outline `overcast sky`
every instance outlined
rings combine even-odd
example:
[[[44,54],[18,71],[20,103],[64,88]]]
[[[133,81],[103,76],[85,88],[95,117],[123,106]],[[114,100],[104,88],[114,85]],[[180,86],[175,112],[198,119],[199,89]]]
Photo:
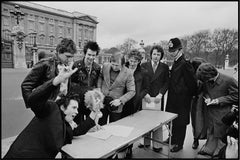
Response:
[[[66,1],[68,2],[60,1],[44,1],[35,3],[58,9],[62,9],[71,12],[76,11],[97,17],[98,22],[97,29],[97,41],[101,48],[110,48],[123,43],[126,38],[131,38],[137,41],[139,43],[142,39],[146,46],[162,40],[168,40],[174,37],[181,37],[186,35],[190,35],[201,30],[209,29],[211,31],[217,28],[221,28],[238,29],[238,2],[221,2],[223,1],[215,2],[153,2],[103,2],[92,2],[88,1],[82,2]]]

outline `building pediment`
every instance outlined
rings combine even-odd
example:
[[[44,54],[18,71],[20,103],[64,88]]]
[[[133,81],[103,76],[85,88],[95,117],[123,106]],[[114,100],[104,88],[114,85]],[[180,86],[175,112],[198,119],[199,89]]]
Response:
[[[85,16],[81,16],[77,17],[78,19],[90,22],[97,24],[98,22],[93,18],[87,15],[83,15]]]

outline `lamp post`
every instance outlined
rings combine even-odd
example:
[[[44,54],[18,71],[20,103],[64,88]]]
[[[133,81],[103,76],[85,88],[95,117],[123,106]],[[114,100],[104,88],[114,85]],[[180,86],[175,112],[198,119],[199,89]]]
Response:
[[[143,47],[144,47],[144,43],[142,39],[141,42],[139,44],[141,47],[139,50],[142,56],[142,63],[146,61],[145,55],[145,51]]]
[[[33,53],[33,64],[37,63],[36,62],[36,53],[38,49],[37,47],[36,40],[37,32],[35,31],[31,33],[33,35],[34,41],[32,49]]]
[[[16,15],[17,25],[19,25],[20,20],[21,16],[24,16],[24,13],[21,12],[20,9],[19,5],[15,5],[15,10],[14,11],[10,11],[10,13],[14,15],[15,17]]]

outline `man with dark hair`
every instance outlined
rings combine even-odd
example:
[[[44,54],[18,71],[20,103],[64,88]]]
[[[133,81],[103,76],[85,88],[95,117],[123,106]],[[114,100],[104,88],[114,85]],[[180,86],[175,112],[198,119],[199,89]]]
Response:
[[[97,116],[96,112],[92,111],[88,118],[83,122],[81,124],[77,125],[73,122],[73,118],[78,114],[77,107],[78,109],[78,96],[70,93],[66,95],[61,95],[55,100],[50,100],[49,97],[53,91],[59,87],[61,83],[67,80],[77,69],[72,70],[71,68],[68,70],[61,70],[56,77],[54,77],[40,85],[40,86],[33,90],[32,95],[29,97],[28,102],[35,115],[31,121],[21,133],[17,137],[10,147],[7,153],[4,158],[21,158],[25,159],[30,158],[38,159],[51,158],[55,158],[65,144],[71,144],[73,136],[79,136],[87,133],[89,129],[95,126],[95,120]]]
[[[157,103],[161,103],[161,111],[165,110],[164,109],[164,96],[168,88],[169,72],[169,66],[161,62],[162,57],[163,59],[164,53],[163,49],[160,45],[156,45],[154,46],[153,46],[150,52],[151,61],[150,62],[146,62],[142,64],[142,68],[144,68],[147,72],[150,78],[149,90],[148,90],[146,96],[145,94],[144,100],[148,103],[150,103],[152,98],[154,98],[154,102]],[[162,141],[163,137],[162,128],[161,126],[159,129],[153,132],[153,139],[160,141]],[[158,152],[162,149],[161,145],[157,142],[153,142],[153,151]],[[141,144],[139,146],[140,148],[145,147],[143,146],[149,147],[151,142],[148,138],[144,138],[144,145]],[[150,138],[150,133],[146,136]]]
[[[28,74],[23,81],[21,85],[21,88],[24,101],[27,108],[31,108],[33,106],[29,106],[28,101],[29,99],[32,95],[33,90],[37,88],[45,82],[46,82],[57,76],[58,72],[62,69],[65,68],[65,69],[72,65],[73,63],[73,57],[77,50],[76,51],[76,46],[73,40],[65,38],[57,45],[56,49],[57,53],[56,57],[52,57],[48,59],[43,60],[37,63]],[[50,94],[48,98],[52,100],[55,100],[61,89],[63,92],[64,90],[64,94],[66,94],[66,85],[68,80],[65,80],[67,81],[63,83],[58,87],[54,88],[54,91]]]
[[[38,54],[38,61],[39,61],[47,57],[47,56],[46,52],[42,51],[41,50]]]
[[[47,58],[55,56],[51,53],[47,53],[44,51],[40,51],[38,54],[38,61],[45,60]]]
[[[135,94],[135,86],[133,74],[126,66],[125,68],[125,61],[123,56],[124,55],[118,52],[112,55],[110,59],[110,63],[107,63],[103,64],[103,66],[101,74],[99,77],[98,84],[98,88],[100,88],[105,97],[104,102],[105,105],[103,109],[102,108],[103,117],[99,119],[99,125],[103,125],[107,124],[107,120],[109,115],[109,121],[110,123],[118,120],[122,118],[121,115],[123,107],[124,104],[132,98]]]
[[[203,93],[207,107],[207,140],[205,145],[201,149],[198,154],[204,155],[208,155],[213,156],[218,155],[219,150],[223,147],[223,143],[222,143],[221,139],[225,134],[229,126],[223,123],[222,119],[225,115],[231,111],[232,105],[239,105],[238,88],[238,84],[236,80],[232,77],[223,74],[218,72],[216,68],[210,63],[202,63],[198,68],[196,73],[197,77],[203,84]]]
[[[191,63],[184,58],[181,41],[177,38],[171,38],[168,44],[169,49],[168,49],[170,56],[174,58],[174,62],[170,72],[170,76],[167,101],[166,107],[166,111],[178,114],[177,118],[173,120],[172,133],[172,144],[174,144],[173,148],[169,151],[173,152],[177,152],[183,148],[184,141],[186,133],[186,127],[190,121],[190,112],[192,99],[195,94],[196,96],[197,88],[197,82],[193,67]],[[169,141],[164,141],[167,142]]]
[[[74,120],[77,124],[84,120],[84,115],[87,116],[89,115],[90,111],[91,110],[87,109],[84,103],[84,95],[87,91],[97,87],[97,82],[101,69],[101,67],[95,62],[94,61],[100,50],[99,46],[98,46],[97,42],[89,41],[84,47],[84,58],[81,60],[76,61],[73,66],[73,69],[78,67],[78,71],[72,75],[71,79],[71,83],[70,90],[73,92],[78,93],[80,97],[79,112],[80,114],[77,115]]]

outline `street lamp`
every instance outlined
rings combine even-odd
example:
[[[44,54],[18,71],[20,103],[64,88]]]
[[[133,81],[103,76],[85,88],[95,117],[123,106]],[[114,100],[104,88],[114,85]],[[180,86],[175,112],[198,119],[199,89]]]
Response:
[[[19,25],[20,20],[21,16],[24,16],[24,13],[20,11],[20,9],[19,5],[15,5],[15,10],[14,11],[10,11],[10,13],[14,15],[15,17],[16,15],[17,25]]]
[[[38,49],[36,42],[36,39],[37,33],[38,32],[34,31],[30,34],[33,35],[34,41],[32,49],[33,53],[33,64],[37,63],[36,62],[36,53]]]
[[[144,47],[144,43],[142,39],[141,42],[139,44],[141,47],[139,50],[140,54],[141,52],[142,58],[142,63],[146,61],[145,56],[145,49],[143,47]]]

